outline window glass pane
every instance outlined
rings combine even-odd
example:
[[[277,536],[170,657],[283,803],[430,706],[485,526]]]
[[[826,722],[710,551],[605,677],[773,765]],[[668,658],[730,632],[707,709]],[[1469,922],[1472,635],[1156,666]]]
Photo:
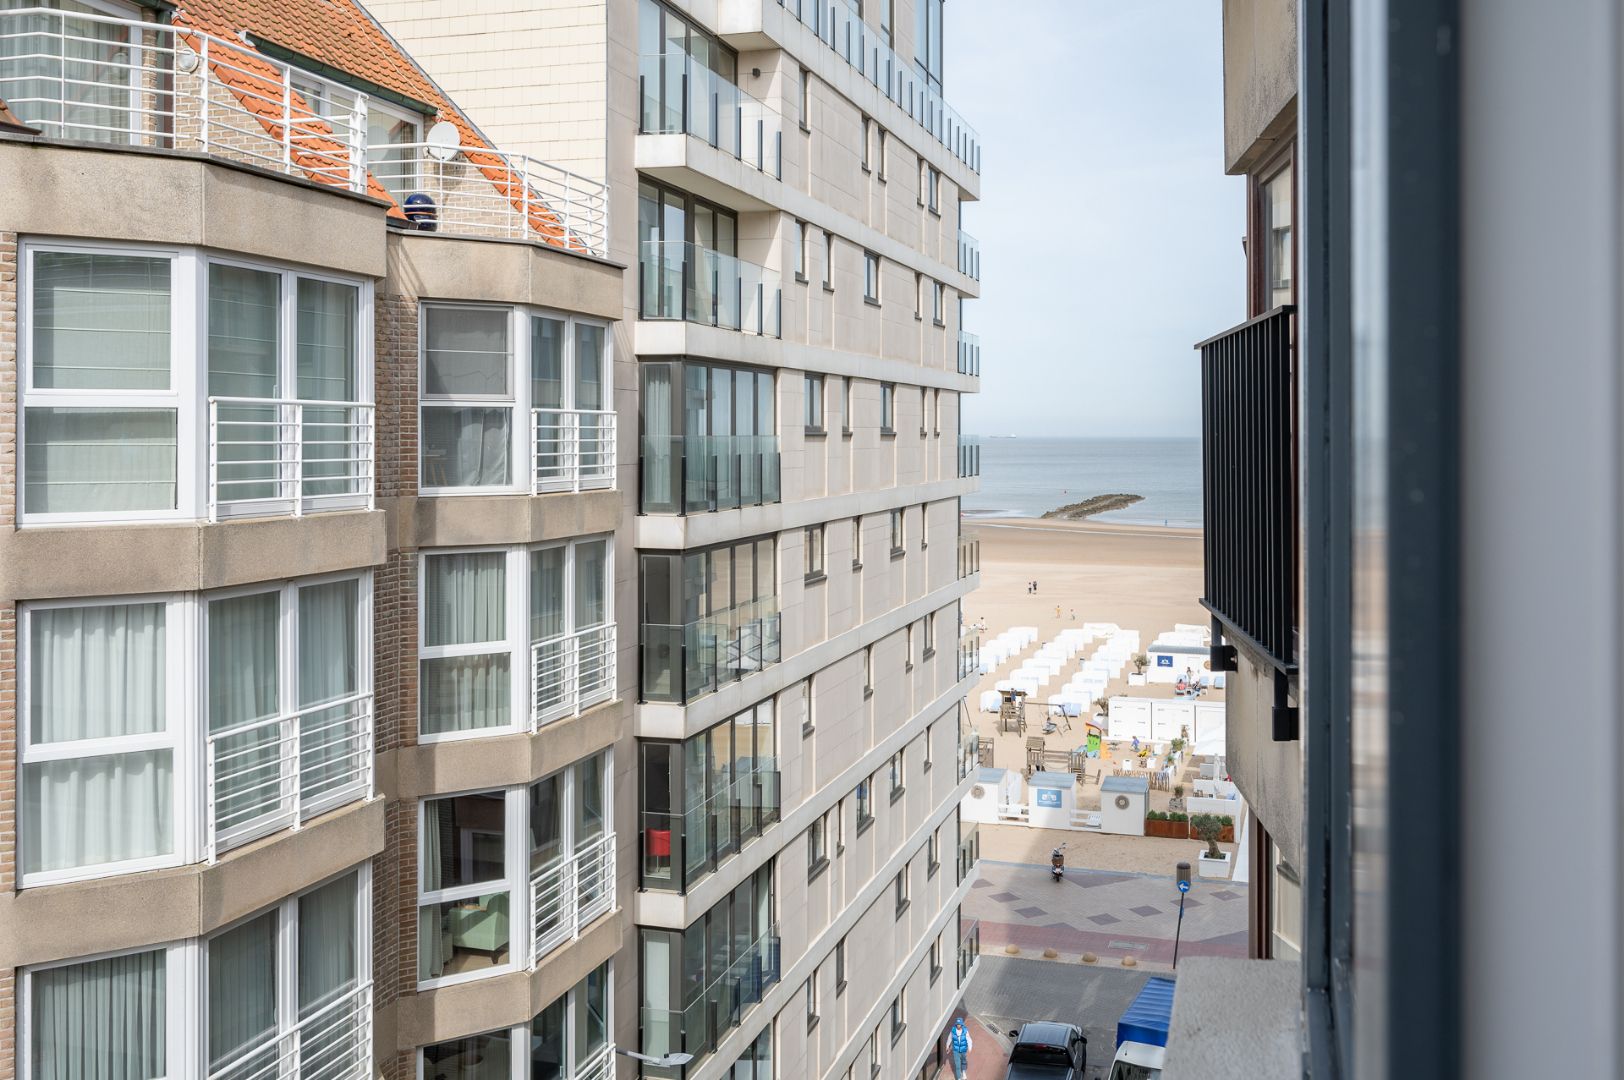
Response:
[[[270,272],[215,263],[209,265],[208,338],[208,394],[235,397],[275,398],[279,396],[279,336],[281,275]]]
[[[607,603],[607,540],[595,540],[577,543],[574,548],[575,566],[575,625],[577,629],[602,624],[608,620]]]
[[[505,795],[501,792],[485,792],[425,801],[422,845],[423,891],[430,892],[489,882],[502,882],[504,875]]]
[[[425,349],[423,394],[428,395],[506,396],[511,394],[509,374],[508,312],[504,309],[463,309],[432,307],[425,308]]]
[[[532,408],[560,408],[564,407],[563,386],[563,352],[566,323],[561,320],[543,317],[532,317],[531,322],[532,381]]]
[[[29,513],[67,513],[174,509],[176,505],[176,412],[167,409],[31,408],[25,410],[24,510]]]
[[[355,986],[358,978],[358,875],[351,873],[298,898],[298,1004],[301,1017],[308,1016]],[[334,1024],[318,1025],[313,1034],[324,1040]],[[304,1048],[308,1058],[311,1047],[307,1043]]]
[[[510,722],[511,672],[509,653],[495,655],[435,658],[422,660],[420,734],[433,735],[507,726]]]
[[[462,554],[432,555],[426,559],[426,579],[424,610],[424,642],[428,647],[498,641],[505,639],[506,557],[501,551]]]
[[[576,394],[575,407],[579,409],[598,410],[605,408],[604,377],[603,373],[606,331],[604,327],[590,324],[577,323],[575,328],[576,342]]]
[[[529,1080],[562,1080],[567,1074],[565,1031],[567,1000],[562,995],[533,1019],[530,1038],[531,1046]]]
[[[167,749],[27,764],[23,766],[24,873],[34,873],[165,855],[173,852],[172,787],[173,752]]]
[[[308,800],[340,791],[361,782],[365,744],[363,734],[364,704],[354,701],[322,709],[311,706],[344,701],[359,692],[359,582],[352,579],[302,587],[298,591],[297,662],[297,704],[300,709],[299,732],[301,797]]]
[[[33,258],[33,330],[31,359],[33,386],[42,389],[166,389],[170,387],[171,264],[169,258],[39,251]]]
[[[531,641],[539,641],[559,636],[565,632],[565,568],[568,550],[560,545],[531,552]]]
[[[554,775],[537,782],[530,787],[529,820],[532,870],[550,862],[562,855],[562,784],[560,776]]]
[[[278,913],[272,910],[208,942],[208,1048],[211,1069],[237,1060],[246,1052],[252,1051],[277,1030],[276,946]],[[274,1045],[252,1055],[228,1073],[232,1076],[251,1076],[261,1069],[275,1070],[276,1055]]]
[[[211,601],[208,605],[209,693],[209,732],[214,733],[278,714],[279,593],[270,592]]]
[[[605,756],[600,754],[575,765],[576,814],[577,812],[575,842],[578,847],[603,833],[605,824],[604,785]]]
[[[465,487],[504,486],[510,483],[511,408],[473,408],[425,407],[422,411],[422,484],[427,487]]]
[[[309,400],[352,401],[357,398],[357,369],[359,288],[350,285],[300,278],[297,283],[296,357],[298,398]]]
[[[510,1080],[511,1040],[508,1032],[503,1031],[454,1040],[423,1048],[422,1080]]]
[[[168,1074],[166,1036],[166,954],[162,949],[36,971],[30,975],[29,1058],[32,1077],[96,1080],[151,1080]]]
[[[607,1044],[608,985],[606,963],[591,971],[575,990],[577,1026],[575,1058],[577,1065],[584,1064],[588,1057]]]

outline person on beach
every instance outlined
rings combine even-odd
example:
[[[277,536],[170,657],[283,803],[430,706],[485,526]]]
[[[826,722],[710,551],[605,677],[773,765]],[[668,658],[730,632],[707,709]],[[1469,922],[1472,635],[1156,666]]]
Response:
[[[961,1015],[955,1021],[950,1034],[950,1048],[955,1080],[965,1080],[968,1068],[968,1058],[973,1042],[964,1019]]]

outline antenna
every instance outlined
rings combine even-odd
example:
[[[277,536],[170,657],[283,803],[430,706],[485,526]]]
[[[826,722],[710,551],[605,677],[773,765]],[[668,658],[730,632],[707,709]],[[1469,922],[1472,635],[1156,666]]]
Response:
[[[460,151],[460,134],[456,126],[448,121],[440,121],[433,125],[425,135],[426,151],[428,155],[441,162],[448,161]]]

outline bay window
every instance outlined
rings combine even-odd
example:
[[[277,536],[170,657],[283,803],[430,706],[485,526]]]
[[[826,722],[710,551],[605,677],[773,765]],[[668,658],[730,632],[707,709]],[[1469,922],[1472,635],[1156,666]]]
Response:
[[[614,906],[614,837],[610,815],[610,755],[606,750],[528,786],[421,800],[419,812],[418,909],[418,973],[420,986],[426,988],[507,972],[540,959]]]
[[[370,576],[351,574],[200,594],[124,600],[76,600],[25,604],[21,610],[19,663],[20,865],[24,887],[156,868],[216,857],[225,850],[370,794],[372,781]]]
[[[251,1080],[270,1075],[359,1076],[371,1066],[370,869],[364,864],[204,939],[24,969],[20,974],[18,1067],[23,1080],[87,1076],[135,1079],[165,1076],[206,1076],[213,1080]]]
[[[689,359],[640,363],[643,408],[641,416],[641,512],[647,514],[700,513],[780,501],[780,457],[773,372]],[[821,399],[815,401],[811,381],[807,382],[806,425],[822,422]]]
[[[22,367],[22,512],[24,524],[85,523],[287,514],[369,506],[373,492],[369,283],[297,272],[278,267],[210,258],[192,249],[27,243],[20,252],[19,354]]]
[[[779,662],[781,650],[781,616],[778,610],[775,540],[769,536],[696,551],[640,553],[642,692],[645,700],[686,702]]]
[[[611,1002],[611,962],[605,961],[534,1017],[529,1024],[473,1035],[423,1047],[420,1051],[420,1080],[611,1080],[615,1076]]]
[[[615,695],[615,635],[611,604],[612,550],[609,538],[596,537],[531,547],[427,552],[423,555],[421,578],[419,736],[421,742],[515,732],[579,712]]]
[[[608,407],[608,325],[559,314],[490,305],[430,303],[421,307],[421,426],[420,485],[423,493],[555,491],[612,486],[614,477],[614,415]]]

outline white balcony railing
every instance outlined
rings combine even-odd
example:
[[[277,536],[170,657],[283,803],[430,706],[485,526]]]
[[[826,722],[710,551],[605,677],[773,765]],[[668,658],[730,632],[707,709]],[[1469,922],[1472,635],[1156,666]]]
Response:
[[[50,137],[92,142],[108,146],[193,151],[356,191],[365,191],[367,95],[270,58],[243,45],[186,27],[41,7],[0,10],[0,96],[19,119]]]
[[[593,1053],[582,1063],[578,1065],[574,1074],[575,1080],[613,1080],[615,1069],[615,1049],[613,1044],[607,1044]]]
[[[367,161],[374,177],[397,198],[419,230],[461,235],[536,240],[601,257],[607,256],[608,202],[606,185],[522,154],[472,147],[449,148],[422,143],[373,145]]]
[[[371,403],[225,397],[209,398],[209,450],[208,471],[209,521],[236,516],[269,516],[372,507],[374,488],[374,409]]]
[[[538,727],[559,718],[578,714],[593,705],[614,698],[616,691],[616,625],[607,624],[532,643],[533,724]]]
[[[211,862],[228,849],[276,831],[299,828],[305,819],[342,804],[371,797],[373,782],[373,731],[372,694],[364,693],[308,707],[296,713],[253,721],[207,735],[205,750],[205,839],[207,859]]]
[[[269,1037],[207,1072],[207,1080],[274,1080],[297,1077],[325,1080],[349,1080],[371,1076],[372,1026],[371,982],[363,982],[300,1018],[297,1024],[288,1030]]]
[[[578,938],[583,928],[614,908],[615,870],[615,833],[607,832],[577,847],[573,853],[553,859],[531,871],[531,891],[533,926],[533,957],[536,962],[565,942]]]
[[[616,479],[616,414],[607,410],[542,409],[532,409],[535,454],[532,487],[533,493],[612,489]]]

